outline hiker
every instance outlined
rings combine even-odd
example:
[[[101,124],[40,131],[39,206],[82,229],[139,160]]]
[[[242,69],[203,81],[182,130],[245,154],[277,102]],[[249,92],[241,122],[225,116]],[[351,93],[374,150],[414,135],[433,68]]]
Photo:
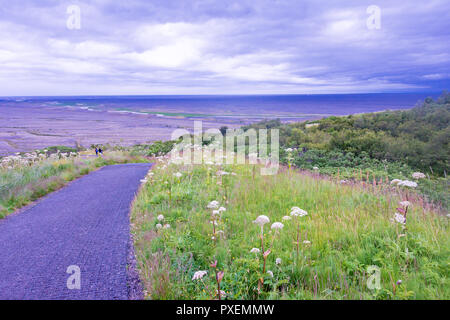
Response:
[[[99,151],[96,146],[95,151],[97,158],[98,156]]]
[[[103,153],[103,151],[100,147],[98,151],[100,154],[101,156]]]

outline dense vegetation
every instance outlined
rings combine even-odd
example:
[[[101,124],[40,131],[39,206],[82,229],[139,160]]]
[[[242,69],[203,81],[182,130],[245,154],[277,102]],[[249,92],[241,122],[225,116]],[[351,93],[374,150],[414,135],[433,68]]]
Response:
[[[170,152],[174,146],[178,141],[168,140],[170,141],[156,141],[150,144],[140,144],[136,145],[131,148],[131,153],[134,154],[138,154],[153,157],[164,155]]]
[[[298,167],[310,169],[316,166],[322,173],[333,174],[339,173],[342,178],[372,177],[377,179],[384,178],[394,179],[411,178],[411,174],[415,171],[421,171],[427,174],[429,179],[434,179],[433,183],[425,182],[419,188],[430,200],[441,202],[447,209],[449,204],[447,174],[450,156],[449,142],[450,138],[450,93],[444,92],[437,101],[429,98],[412,109],[403,111],[389,111],[339,117],[335,116],[316,121],[309,121],[301,123],[282,124],[279,120],[267,120],[244,127],[245,130],[252,128],[280,129],[281,158],[286,162],[290,161]],[[284,150],[288,148],[295,148],[294,154],[289,154]]]
[[[434,299],[446,299],[450,297],[448,278],[448,217],[435,214],[417,203],[407,204],[407,220],[398,222],[395,213],[405,195],[400,188],[392,192],[391,187],[368,189],[358,183],[346,185],[293,170],[284,170],[273,176],[260,176],[260,167],[248,165],[205,165],[181,166],[159,161],[157,167],[151,171],[134,204],[131,221],[134,235],[136,255],[147,299]],[[293,214],[295,205],[308,212],[304,216]],[[373,285],[374,274],[379,271],[380,286]],[[260,214],[271,220],[262,228],[257,224],[264,221]]]

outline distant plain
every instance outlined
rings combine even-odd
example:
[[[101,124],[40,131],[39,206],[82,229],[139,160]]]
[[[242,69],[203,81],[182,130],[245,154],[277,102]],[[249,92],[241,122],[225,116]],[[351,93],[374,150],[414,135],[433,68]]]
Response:
[[[437,94],[411,93],[387,93],[381,94],[312,95],[220,96],[90,96],[68,97],[20,97],[0,98],[0,156],[18,152],[23,152],[54,145],[81,146],[88,147],[93,144],[115,144],[128,145],[170,139],[173,131],[178,128],[193,130],[194,121],[202,121],[203,129],[226,127],[234,128],[264,119],[280,118],[284,122],[312,120],[334,115],[342,115],[376,111],[412,108],[420,100],[427,96],[433,96]]]

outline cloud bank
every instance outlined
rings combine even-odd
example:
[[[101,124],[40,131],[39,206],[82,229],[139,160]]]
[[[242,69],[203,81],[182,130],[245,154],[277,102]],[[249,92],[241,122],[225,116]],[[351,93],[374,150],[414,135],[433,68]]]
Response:
[[[192,0],[139,0],[117,1],[102,0],[80,1],[0,1],[0,96],[25,95],[170,94],[260,94],[283,93],[333,93],[439,91],[450,87],[450,4],[447,0],[413,1],[373,1],[353,0],[349,1],[249,0],[232,1]],[[379,28],[369,28],[367,22],[371,15],[366,9],[373,4],[380,9]],[[74,18],[70,5],[80,9],[79,29],[68,27],[68,19]]]

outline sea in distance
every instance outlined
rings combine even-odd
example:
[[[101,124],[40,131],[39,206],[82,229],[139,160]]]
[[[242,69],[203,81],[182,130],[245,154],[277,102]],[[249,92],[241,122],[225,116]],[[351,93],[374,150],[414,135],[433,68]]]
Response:
[[[351,94],[277,95],[163,95],[141,96],[72,96],[8,97],[0,98],[0,105],[12,105],[27,107],[48,107],[75,108],[88,111],[107,111],[111,112],[153,114],[161,117],[214,118],[232,118],[246,120],[252,120],[280,118],[282,120],[302,120],[333,115],[344,115],[387,110],[410,109],[419,101],[429,96],[436,98],[439,93],[371,93],[369,94]]]
[[[76,146],[90,146],[94,144],[111,144],[130,145],[171,139],[176,129],[184,129],[191,133],[196,121],[201,121],[203,130],[223,127],[236,128],[265,119],[279,119],[284,122],[292,122],[318,119],[334,115],[344,115],[411,108],[428,97],[437,98],[440,93],[381,93],[373,94],[286,95],[201,95],[107,96],[52,96],[30,97],[0,97],[0,156],[19,152],[23,152],[55,145]]]

